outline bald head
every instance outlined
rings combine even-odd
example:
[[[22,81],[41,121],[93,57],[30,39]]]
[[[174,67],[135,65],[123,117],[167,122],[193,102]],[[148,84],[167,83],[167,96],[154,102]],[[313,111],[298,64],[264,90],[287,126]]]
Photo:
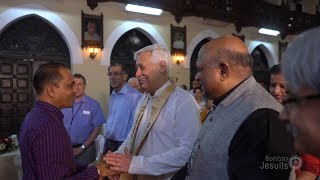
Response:
[[[198,59],[196,64],[199,71],[197,75],[199,80],[201,81],[201,85],[204,87],[207,97],[217,98],[222,96],[224,94],[247,78],[252,75],[252,68],[253,60],[251,56],[248,52],[248,50],[244,43],[238,38],[233,36],[224,36],[210,41],[203,46],[199,52]]]
[[[220,37],[208,42],[205,46],[208,46],[209,50],[211,48],[215,48],[217,47],[221,49],[225,49],[236,52],[246,54],[248,54],[248,50],[246,46],[241,39],[235,36],[224,36]]]
[[[231,69],[243,76],[247,77],[252,74],[252,70],[253,60],[251,56],[248,51],[248,49],[241,39],[237,37],[233,36],[223,36],[210,41],[203,46],[199,52],[197,64],[202,63],[210,64],[214,66],[222,62],[226,62],[229,63]]]

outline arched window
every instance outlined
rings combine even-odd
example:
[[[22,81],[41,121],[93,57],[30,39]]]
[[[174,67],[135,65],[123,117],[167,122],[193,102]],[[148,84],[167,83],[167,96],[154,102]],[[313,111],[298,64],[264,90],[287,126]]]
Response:
[[[263,51],[260,46],[257,46],[252,52],[251,54],[254,60],[253,63],[253,74],[256,80],[267,89],[268,89],[269,85],[269,68],[267,59]]]

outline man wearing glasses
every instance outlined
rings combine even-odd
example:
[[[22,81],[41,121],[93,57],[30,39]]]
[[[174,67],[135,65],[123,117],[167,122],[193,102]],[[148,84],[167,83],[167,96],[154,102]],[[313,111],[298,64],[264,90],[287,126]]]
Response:
[[[135,108],[141,96],[141,93],[129,85],[126,81],[128,77],[128,71],[126,65],[115,63],[110,65],[108,69],[108,75],[111,87],[114,88],[111,94],[108,106],[108,115],[106,123],[106,128],[104,134],[106,142],[105,145],[105,152],[110,151],[108,150],[114,151],[118,149],[118,148],[126,138],[131,128],[133,121]]]
[[[287,89],[293,94],[290,94],[290,98],[284,102],[285,109],[280,114],[281,119],[291,124],[294,130],[294,135],[295,139],[294,144],[296,150],[301,153],[310,153],[320,158],[320,138],[319,134],[320,130],[320,77],[319,79],[320,71],[320,62],[319,53],[320,39],[319,37],[320,29],[316,28],[306,32],[290,45],[286,51],[281,62],[282,71],[287,82]]]

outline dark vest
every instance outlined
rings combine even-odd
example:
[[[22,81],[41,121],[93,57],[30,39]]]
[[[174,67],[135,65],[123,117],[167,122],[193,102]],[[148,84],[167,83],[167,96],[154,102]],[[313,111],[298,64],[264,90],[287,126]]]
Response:
[[[227,166],[229,157],[228,154],[230,143],[237,130],[246,118],[257,109],[266,108],[272,109],[279,112],[281,110],[282,106],[251,76],[241,84],[216,107],[216,109],[209,114],[201,128],[199,135],[194,145],[191,157],[191,163],[189,169],[189,176],[185,179],[215,179],[220,180],[229,179],[228,175]]]

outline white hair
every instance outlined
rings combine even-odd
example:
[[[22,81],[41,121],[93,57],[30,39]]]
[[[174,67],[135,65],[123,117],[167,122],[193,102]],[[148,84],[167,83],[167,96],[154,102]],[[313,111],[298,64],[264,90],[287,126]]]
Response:
[[[301,88],[305,86],[310,87],[320,93],[320,53],[319,49],[320,45],[320,28],[316,28],[305,32],[302,34],[291,44],[288,47],[282,58],[281,65],[282,71],[287,82],[288,89],[295,94]]]
[[[133,82],[138,82],[138,81],[135,77],[131,77],[128,81],[128,83]]]
[[[163,45],[158,44],[154,44],[145,47],[136,52],[134,56],[134,59],[136,62],[142,52],[152,51],[151,52],[151,60],[153,63],[157,63],[161,61],[165,61],[167,69],[168,72],[169,68],[170,63],[169,63],[171,59],[171,55],[168,49],[163,46]]]

